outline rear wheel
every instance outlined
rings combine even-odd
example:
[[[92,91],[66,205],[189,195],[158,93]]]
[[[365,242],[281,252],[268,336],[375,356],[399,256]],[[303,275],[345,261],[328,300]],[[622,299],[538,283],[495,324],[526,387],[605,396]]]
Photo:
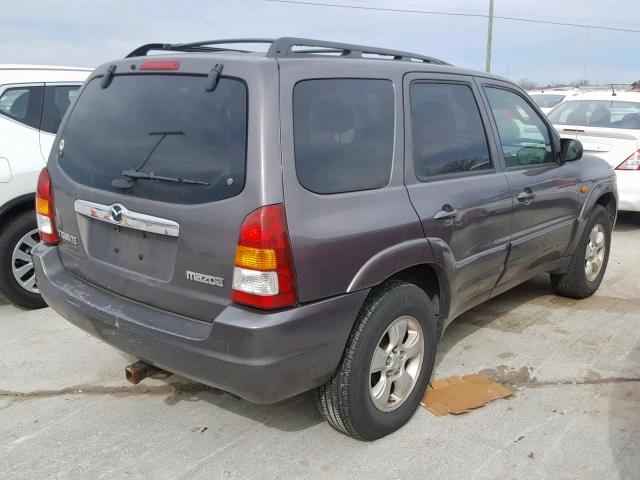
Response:
[[[0,291],[8,300],[24,308],[41,308],[47,306],[39,293],[35,278],[35,273],[31,256],[31,251],[39,241],[36,218],[34,211],[26,211],[17,215],[4,225],[0,234]]]
[[[361,310],[347,344],[343,358],[334,376],[324,385],[316,390],[316,394],[319,410],[332,427],[341,432],[361,440],[374,440],[393,432],[403,426],[413,415],[427,386],[434,365],[437,340],[437,323],[427,295],[417,286],[404,282],[394,281],[374,291]]]
[[[565,296],[580,299],[590,296],[598,289],[602,281],[608,262],[612,229],[611,220],[605,208],[596,204],[592,211],[582,236],[571,258],[568,272],[562,275],[551,275],[551,283],[558,294]]]

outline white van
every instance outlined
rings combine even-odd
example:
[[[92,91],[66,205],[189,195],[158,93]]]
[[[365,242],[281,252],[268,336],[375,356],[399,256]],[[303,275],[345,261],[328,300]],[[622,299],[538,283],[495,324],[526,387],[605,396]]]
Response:
[[[78,93],[80,87],[92,69],[70,67],[0,64],[0,293],[15,304],[27,308],[37,308],[45,305],[39,294],[35,279],[30,253],[32,247],[39,241],[34,208],[34,196],[39,172],[45,165],[58,127],[67,109]]]

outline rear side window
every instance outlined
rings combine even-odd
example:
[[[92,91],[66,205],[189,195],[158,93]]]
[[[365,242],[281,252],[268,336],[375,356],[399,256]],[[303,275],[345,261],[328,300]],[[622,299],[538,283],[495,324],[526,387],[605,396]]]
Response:
[[[42,106],[43,86],[19,86],[5,89],[0,96],[0,114],[31,127],[38,129],[40,124],[40,119]]]
[[[243,81],[222,77],[213,93],[206,91],[207,82],[205,76],[137,74],[116,76],[108,88],[102,89],[100,85],[101,78],[91,80],[78,99],[61,135],[64,147],[59,163],[61,167],[72,179],[87,186],[134,196],[174,203],[191,204],[210,202],[235,196],[244,188],[247,124],[247,91]],[[115,179],[123,180],[123,172],[128,170],[191,181],[199,183],[182,183],[143,179],[136,180],[130,189],[124,191],[111,185]]]
[[[435,176],[455,174],[480,172],[493,169],[491,161],[485,132],[478,107],[470,86],[461,84],[412,83],[410,93],[413,154],[416,177],[423,182]]]
[[[356,79],[319,79],[298,82],[294,90],[294,133],[296,170],[298,179],[302,186],[316,193],[327,194],[373,189],[383,187],[389,182],[393,155],[394,127],[394,90],[391,82],[386,80]]]
[[[55,134],[68,108],[78,94],[80,86],[76,85],[71,86],[69,85],[47,85],[45,89],[45,93],[42,116],[41,129],[49,133]]]

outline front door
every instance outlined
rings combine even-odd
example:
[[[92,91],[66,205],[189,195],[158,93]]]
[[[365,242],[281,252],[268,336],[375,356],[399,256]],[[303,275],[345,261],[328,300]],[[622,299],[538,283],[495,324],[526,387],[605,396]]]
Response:
[[[492,114],[493,125],[500,140],[503,159],[506,166],[505,174],[511,188],[514,201],[512,225],[511,246],[504,275],[500,280],[501,290],[525,280],[567,254],[567,249],[576,229],[579,204],[578,181],[579,175],[577,162],[562,163],[559,158],[551,127],[520,92],[505,84],[491,82],[481,85]]]
[[[504,175],[492,142],[486,113],[479,105],[478,90],[471,77],[454,75],[420,74],[407,75],[404,82],[407,141],[405,157],[405,180],[411,201],[421,220],[425,233],[437,255],[441,255],[448,266],[449,288],[451,302],[449,319],[487,299],[493,287],[503,271],[509,242],[512,201],[511,191]]]

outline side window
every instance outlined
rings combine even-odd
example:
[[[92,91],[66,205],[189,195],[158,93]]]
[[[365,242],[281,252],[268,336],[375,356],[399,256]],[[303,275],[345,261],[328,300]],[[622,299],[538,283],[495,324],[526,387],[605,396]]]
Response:
[[[55,134],[67,109],[73,101],[78,95],[80,86],[76,85],[54,86],[48,85],[45,89],[44,103],[43,108],[41,128],[44,131]]]
[[[380,188],[389,182],[392,163],[394,136],[394,92],[392,82],[385,80],[359,79],[318,79],[299,82],[294,88],[293,107],[295,162],[297,177],[303,187],[317,193],[328,194]]]
[[[555,158],[551,144],[549,131],[545,123],[523,98],[512,92],[497,88],[485,87],[486,94],[496,123],[507,167],[517,167],[535,165],[555,162]]]
[[[43,87],[39,86],[19,86],[5,89],[0,96],[0,114],[34,128],[39,128],[42,103]]]
[[[471,89],[467,84],[412,83],[410,90],[411,120],[414,165],[417,178],[423,182],[435,176],[468,172],[472,173],[493,169],[484,128],[478,107]]]

